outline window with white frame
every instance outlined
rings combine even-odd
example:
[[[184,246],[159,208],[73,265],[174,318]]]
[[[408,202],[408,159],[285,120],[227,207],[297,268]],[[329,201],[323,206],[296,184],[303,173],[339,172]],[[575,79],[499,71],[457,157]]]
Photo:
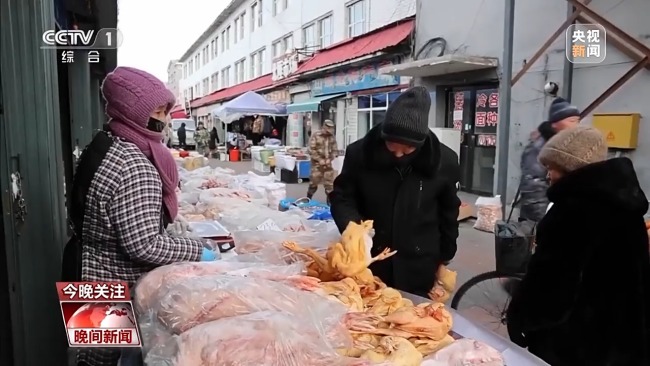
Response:
[[[317,40],[317,31],[315,22],[303,28],[303,48],[305,48],[305,51],[315,51],[318,45]]]
[[[185,64],[183,66],[183,77],[186,78],[188,77],[188,66],[189,65]]]
[[[230,40],[231,28],[232,27],[228,26],[225,33],[226,41],[225,39],[226,49],[228,50],[230,46]]]
[[[221,53],[223,53],[225,51],[226,47],[225,43],[226,39],[226,32],[224,29],[221,34]]]
[[[192,74],[194,71],[194,63],[193,59],[190,59],[189,63],[188,61],[188,75],[192,75]]]
[[[283,44],[282,40],[278,40],[272,43],[272,57],[274,58],[278,57],[283,54],[282,50],[282,46]]]
[[[209,46],[206,45],[203,50],[203,64],[205,65],[209,62],[210,58]]]
[[[381,93],[370,95],[358,96],[358,118],[357,122],[358,136],[360,138],[364,136],[370,129],[383,121],[387,110],[388,106],[395,101],[401,92],[397,92]]]
[[[271,0],[272,2],[272,12],[273,16],[277,15],[288,7],[288,0]]]
[[[219,37],[216,37],[214,40],[213,58],[216,58],[218,56],[219,52]]]
[[[194,90],[194,97],[197,98],[201,96],[200,91],[200,85],[198,82],[196,85],[195,83]]]
[[[230,86],[230,66],[227,67],[221,70],[221,88],[225,88]]]
[[[204,78],[202,82],[203,82],[203,87],[202,94],[205,95],[209,94],[210,92],[210,82],[209,78]]]
[[[333,44],[333,32],[332,15],[329,15],[323,18],[318,21],[319,29],[319,41],[320,47],[326,47]]]
[[[236,44],[239,38],[238,35],[239,29],[239,25],[240,19],[238,16],[234,21],[234,32],[233,43]]]
[[[283,53],[284,53],[293,49],[294,47],[293,36],[294,35],[290,34],[286,36],[285,36],[282,41],[283,43]]]
[[[218,72],[211,75],[211,92],[213,92],[219,89],[218,78]]]
[[[191,87],[187,90],[189,97],[190,98],[186,99],[190,101],[194,99],[194,91],[192,87]]]
[[[251,78],[255,78],[261,76],[264,72],[265,52],[267,51],[263,48],[251,54],[250,59],[250,74]]]
[[[355,37],[360,35],[366,32],[367,17],[366,10],[366,0],[359,0],[347,6],[347,11],[348,37]]]
[[[235,84],[237,84],[241,83],[245,81],[245,58],[240,60],[235,63]]]
[[[256,2],[251,5],[250,22],[250,29],[251,33],[255,31],[257,27],[257,19],[258,3]]]
[[[245,31],[245,20],[246,14],[244,11],[239,17],[239,40],[244,39]]]
[[[251,25],[252,27],[256,27],[258,29],[262,27],[263,23],[263,15],[264,11],[263,4],[263,0],[259,0],[254,4],[254,8],[252,10],[252,15],[255,19],[255,21]]]
[[[211,61],[214,57],[214,54],[215,40],[213,39],[210,43],[209,56],[209,57]]]
[[[195,54],[194,66],[195,64],[195,71],[197,71],[199,70],[201,65],[200,62],[200,58],[198,53],[196,56]]]

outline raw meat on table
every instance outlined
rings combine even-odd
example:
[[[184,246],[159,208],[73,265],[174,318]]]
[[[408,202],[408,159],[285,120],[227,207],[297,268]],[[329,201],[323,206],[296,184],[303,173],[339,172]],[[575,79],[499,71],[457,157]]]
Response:
[[[340,303],[325,300],[322,296],[312,292],[306,292],[282,283],[256,278],[251,278],[222,275],[215,275],[186,280],[171,288],[160,301],[157,309],[157,315],[162,324],[174,333],[179,334],[201,324],[220,319],[263,311],[282,311],[302,317],[321,317],[318,323],[327,325],[323,332],[330,335],[333,343],[350,343],[350,337],[345,328],[345,315],[348,309]]]
[[[287,266],[268,265],[263,263],[243,262],[215,261],[217,262],[187,262],[168,265],[159,267],[141,277],[134,288],[136,311],[142,313],[159,302],[160,298],[173,286],[187,279],[218,274],[229,274],[262,278],[273,280],[285,280],[289,278],[303,279],[297,276],[304,272],[304,266],[299,263]],[[290,283],[295,280],[289,279]],[[314,282],[304,281],[310,283]]]
[[[265,311],[242,316],[233,317],[205,323],[169,340],[165,345],[152,350],[145,360],[147,364],[166,366],[300,366],[361,366],[372,365],[368,361],[340,356],[323,340],[324,336],[319,331],[319,327],[314,325],[317,319],[303,318],[283,312]]]

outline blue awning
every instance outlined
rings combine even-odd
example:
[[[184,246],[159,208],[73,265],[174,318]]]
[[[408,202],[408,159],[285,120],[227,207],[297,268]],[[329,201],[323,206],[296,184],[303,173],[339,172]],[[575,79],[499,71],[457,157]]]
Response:
[[[287,113],[304,112],[318,111],[320,103],[324,101],[332,99],[345,95],[345,93],[341,93],[339,94],[335,94],[323,96],[315,97],[305,101],[291,104],[287,105]]]

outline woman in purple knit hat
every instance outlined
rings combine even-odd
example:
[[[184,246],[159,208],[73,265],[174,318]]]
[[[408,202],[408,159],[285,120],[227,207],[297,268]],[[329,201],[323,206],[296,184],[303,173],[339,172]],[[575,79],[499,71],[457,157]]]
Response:
[[[86,281],[127,281],[131,287],[140,276],[158,266],[184,261],[212,261],[217,259],[218,254],[205,247],[201,240],[170,236],[165,231],[165,227],[176,219],[178,208],[176,192],[179,182],[179,176],[175,162],[169,151],[162,143],[162,133],[168,113],[175,103],[175,98],[160,80],[148,73],[134,68],[120,67],[107,76],[102,86],[109,121],[107,130],[109,146],[95,172],[84,187],[76,177],[72,195],[85,191],[82,216],[80,241],[82,245],[81,266],[81,280]],[[77,355],[77,365],[102,366],[116,366],[121,354],[119,350],[95,349],[83,349]],[[77,176],[83,176],[80,170],[88,167],[83,154],[80,161]],[[97,136],[86,151],[92,151]],[[86,161],[94,158],[90,152]],[[123,357],[122,364],[129,362]]]

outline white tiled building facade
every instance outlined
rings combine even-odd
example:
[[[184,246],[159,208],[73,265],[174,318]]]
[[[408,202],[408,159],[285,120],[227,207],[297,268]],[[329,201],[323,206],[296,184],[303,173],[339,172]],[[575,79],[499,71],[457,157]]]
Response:
[[[309,0],[234,0],[217,18],[210,27],[178,61],[183,64],[180,85],[182,96],[187,101],[207,95],[217,90],[238,84],[272,72],[273,59],[295,48],[300,54],[309,55],[321,47],[326,47],[350,37],[360,35],[416,13],[416,0],[329,0],[325,1]]]

